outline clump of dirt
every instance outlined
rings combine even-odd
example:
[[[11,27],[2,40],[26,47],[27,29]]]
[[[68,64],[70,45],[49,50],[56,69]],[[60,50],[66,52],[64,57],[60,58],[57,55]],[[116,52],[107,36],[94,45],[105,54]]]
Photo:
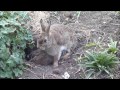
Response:
[[[86,44],[91,43],[97,43],[101,42],[101,45],[104,46],[109,42],[109,37],[113,37],[113,39],[118,41],[118,36],[115,35],[120,31],[119,24],[120,20],[117,18],[116,17],[116,12],[112,11],[84,11],[80,12],[80,16],[78,18],[78,12],[74,11],[59,11],[53,12],[47,11],[35,12],[29,12],[30,17],[31,15],[32,21],[27,24],[30,25],[34,28],[30,31],[32,31],[34,39],[36,39],[39,37],[39,33],[41,30],[40,23],[39,25],[39,20],[42,18],[46,20],[50,19],[52,23],[52,24],[57,23],[61,23],[69,26],[69,28],[73,28],[74,31],[75,29],[75,34],[79,42],[74,52],[69,59],[65,60],[62,60],[62,57],[61,60],[59,62],[59,67],[55,69],[55,68],[52,67],[53,59],[53,57],[46,54],[45,52],[38,49],[33,50],[29,55],[31,56],[31,57],[30,61],[26,61],[26,66],[27,64],[28,68],[25,68],[24,74],[19,78],[28,79],[66,79],[64,78],[71,79],[83,79],[85,78],[84,71],[78,64],[77,62],[77,58],[80,57],[85,54],[86,50],[90,50],[100,51],[96,47],[86,48]],[[114,72],[114,78],[120,78],[119,75],[119,65],[118,67]],[[109,78],[109,76],[105,75],[100,75],[102,76],[94,77],[100,79],[105,78]]]

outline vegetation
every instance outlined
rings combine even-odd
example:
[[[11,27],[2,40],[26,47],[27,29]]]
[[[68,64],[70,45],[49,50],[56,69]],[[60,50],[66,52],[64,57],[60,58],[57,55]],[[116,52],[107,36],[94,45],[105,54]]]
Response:
[[[27,24],[27,19],[30,19],[27,14],[27,12],[23,11],[25,12],[19,11],[0,11],[0,78],[13,78],[17,77],[22,74],[23,66],[24,68],[23,61],[25,57],[24,49],[26,48],[26,43],[29,46],[33,45],[32,44],[32,39],[33,41],[32,36],[28,29],[25,26],[26,22]]]
[[[120,11],[118,11],[118,14],[120,14]]]
[[[108,44],[108,48],[109,47],[107,51],[109,52],[107,53],[111,53],[115,54],[118,50],[117,45],[117,41],[112,41],[114,40],[110,39],[110,43]]]
[[[82,62],[79,64],[85,67],[87,72],[88,73],[87,78],[91,78],[89,77],[96,73],[101,74],[103,72],[105,72],[111,76],[112,79],[112,74],[110,73],[112,69],[113,68],[117,65],[116,64],[120,63],[118,57],[116,57],[115,53],[116,53],[118,49],[117,48],[117,42],[112,40],[111,38],[110,43],[109,45],[108,43],[108,48],[103,51],[96,52],[94,51],[92,52],[86,51],[86,54],[84,58],[82,58]]]

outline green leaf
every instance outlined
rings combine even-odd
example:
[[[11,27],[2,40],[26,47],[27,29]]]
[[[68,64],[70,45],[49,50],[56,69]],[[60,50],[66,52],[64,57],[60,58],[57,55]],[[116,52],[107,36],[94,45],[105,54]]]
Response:
[[[89,70],[89,73],[87,70],[86,79],[88,79],[93,75],[95,71],[92,69],[93,70]]]
[[[4,14],[1,10],[0,12],[0,16],[2,16]]]
[[[95,61],[96,60],[94,56],[94,53],[90,53],[89,51],[85,51],[87,52],[87,56],[86,56],[89,61]]]
[[[14,28],[9,28],[11,27],[7,28],[9,27],[5,27],[3,28],[5,29],[0,32],[4,34],[14,33],[16,29]]]
[[[9,70],[11,69],[6,68],[6,70],[4,71],[0,70],[0,78],[13,78],[12,75],[12,71]]]
[[[5,78],[5,74],[4,71],[0,70],[0,78]]]
[[[110,39],[110,43],[108,45],[109,49],[108,47],[108,53],[113,53],[113,54],[117,52],[118,50],[117,45],[117,41],[112,41],[114,40]]]
[[[96,43],[90,43],[86,44],[86,47],[93,47],[97,45]]]
[[[2,61],[0,61],[0,68],[2,68],[4,70],[6,66],[6,64]]]
[[[11,25],[13,25],[20,26],[21,24],[14,19],[10,18],[12,19],[5,20]]]
[[[16,65],[12,59],[7,59],[9,60],[5,63],[8,64],[9,67],[15,67]]]
[[[17,76],[22,75],[23,72],[21,72],[23,71],[17,68],[16,68],[14,69],[13,70],[13,71],[16,77],[19,77]]]
[[[0,26],[2,26],[5,27],[3,26],[10,24],[4,20],[3,20],[1,21],[0,22]]]
[[[2,44],[0,52],[0,58],[2,58],[4,60],[8,59],[10,54],[8,47],[7,49],[6,46],[3,44]]]

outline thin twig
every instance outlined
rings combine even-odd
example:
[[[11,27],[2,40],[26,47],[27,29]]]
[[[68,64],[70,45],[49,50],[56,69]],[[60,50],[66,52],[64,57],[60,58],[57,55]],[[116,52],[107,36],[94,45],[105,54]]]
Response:
[[[42,77],[43,75],[43,79],[45,79],[45,74],[43,73]]]
[[[74,73],[76,74],[81,71],[81,68],[80,68]]]
[[[23,68],[26,70],[32,73],[38,78],[40,79],[37,74],[30,70],[26,68]]]
[[[52,74],[49,75],[52,76],[56,78],[59,76]]]
[[[120,24],[117,24],[111,23],[109,24],[116,25],[120,26]]]
[[[29,64],[24,63],[26,64],[25,65],[30,67],[33,68],[33,66]]]

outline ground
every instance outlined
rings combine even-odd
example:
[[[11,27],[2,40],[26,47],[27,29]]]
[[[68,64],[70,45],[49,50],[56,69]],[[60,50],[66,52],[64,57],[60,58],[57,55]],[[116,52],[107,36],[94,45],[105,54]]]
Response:
[[[102,42],[100,43],[104,46],[109,40],[110,35],[114,40],[120,41],[119,40],[118,34],[120,30],[120,24],[119,26],[120,21],[120,17],[117,15],[115,11],[84,11],[78,12],[74,11],[68,12],[62,11],[52,12],[42,11],[40,12],[29,12],[29,14],[32,18],[32,22],[28,22],[30,23],[27,25],[31,25],[33,28],[31,29],[33,36],[35,39],[37,38],[41,28],[39,22],[40,18],[44,18],[46,20],[49,18],[51,20],[52,24],[57,23],[61,23],[67,25],[75,30],[76,36],[77,37],[79,41],[79,45],[77,47],[74,52],[68,60],[62,60],[62,58],[59,62],[59,67],[57,68],[53,68],[52,66],[52,62],[53,58],[52,57],[47,55],[46,53],[41,51],[38,49],[33,50],[30,55],[31,55],[31,60],[25,62],[27,66],[24,71],[23,75],[18,78],[27,79],[70,79],[84,79],[86,78],[84,72],[85,72],[83,68],[79,66],[77,60],[80,56],[84,55],[86,50],[93,50],[100,51],[95,48],[97,47],[86,48],[85,45],[90,42],[96,42],[94,43]],[[119,67],[118,65],[118,68],[113,72],[114,78],[120,78],[119,73],[120,75]],[[108,76],[103,74],[103,75],[97,77],[93,77],[96,79],[97,78],[98,79],[109,78]],[[119,52],[118,55],[119,57]],[[80,12],[80,16],[79,14]]]

